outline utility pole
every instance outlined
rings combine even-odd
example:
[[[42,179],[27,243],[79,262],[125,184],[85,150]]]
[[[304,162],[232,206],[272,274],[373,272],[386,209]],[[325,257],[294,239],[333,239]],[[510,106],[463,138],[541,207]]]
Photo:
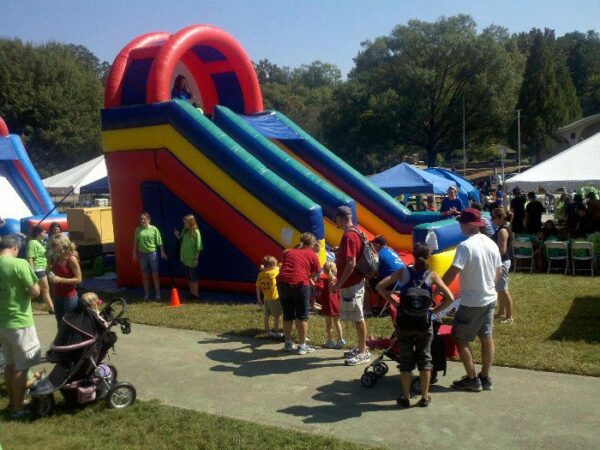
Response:
[[[518,132],[518,173],[522,172],[521,171],[521,139],[520,118],[520,114],[521,110],[517,109]]]
[[[466,136],[465,115],[465,99],[464,94],[463,92],[462,101],[462,111],[463,119],[462,123],[463,127],[462,131],[463,149],[463,175],[466,179]]]

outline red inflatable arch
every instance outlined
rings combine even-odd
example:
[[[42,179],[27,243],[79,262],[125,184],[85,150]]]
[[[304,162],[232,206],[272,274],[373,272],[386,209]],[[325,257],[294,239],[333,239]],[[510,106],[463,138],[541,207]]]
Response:
[[[3,119],[0,116],[0,137],[4,137],[9,135],[9,131],[8,127]]]
[[[171,90],[175,77],[180,74],[185,75],[192,90],[206,114],[212,114],[216,104],[224,105],[239,113],[252,114],[263,110],[262,96],[258,80],[251,61],[246,53],[234,37],[219,28],[209,25],[191,25],[172,35],[162,32],[149,33],[138,37],[129,43],[117,56],[108,78],[105,93],[105,109],[127,105],[167,101],[171,99]]]

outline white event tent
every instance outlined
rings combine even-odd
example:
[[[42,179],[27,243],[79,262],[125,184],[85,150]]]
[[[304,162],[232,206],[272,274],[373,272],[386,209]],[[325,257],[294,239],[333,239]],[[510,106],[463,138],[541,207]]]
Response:
[[[506,189],[512,189],[517,186],[523,191],[536,191],[540,186],[551,192],[563,187],[570,191],[586,186],[600,186],[600,132],[596,134],[541,163],[536,165],[522,173],[515,176],[506,181]]]
[[[80,187],[88,184],[107,176],[107,171],[104,156],[102,155],[87,162],[60,173],[52,176],[43,180],[43,184],[51,194],[57,195],[68,194],[72,189],[74,194],[79,194]]]

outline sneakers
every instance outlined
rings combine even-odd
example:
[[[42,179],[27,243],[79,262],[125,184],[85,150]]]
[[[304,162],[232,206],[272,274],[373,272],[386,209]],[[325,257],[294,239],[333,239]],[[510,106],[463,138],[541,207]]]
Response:
[[[514,320],[513,318],[507,318],[500,320],[500,323],[503,324],[511,324],[515,321]]]
[[[359,349],[358,348],[354,348],[354,349],[344,352],[344,355],[343,353],[344,358],[351,358],[355,356],[359,353]]]
[[[340,350],[344,348],[345,347],[347,342],[343,339],[340,339],[335,345],[334,349],[340,349]]]
[[[480,373],[478,376],[479,379],[483,390],[493,390],[493,385],[491,377],[487,376],[484,376]]]
[[[461,380],[453,381],[452,387],[459,390],[464,390],[468,391],[479,392],[483,389],[482,387],[482,383],[479,377],[471,378],[464,376]]]
[[[300,344],[297,348],[297,353],[300,355],[304,355],[308,353],[311,353],[315,351],[314,347],[311,346],[305,343],[304,344]]]
[[[284,337],[284,334],[281,332],[269,330],[267,333],[267,336],[271,338],[279,339]]]
[[[350,357],[345,360],[345,364],[351,366],[358,365],[366,363],[370,361],[370,354],[367,350],[363,353],[359,353],[357,352],[354,356]]]
[[[144,297],[144,301],[147,302],[151,300],[151,295],[149,294],[145,294]]]
[[[161,303],[162,302],[162,298],[159,296],[157,296],[156,295],[155,300],[157,303]]]
[[[332,340],[327,340],[323,345],[324,348],[330,349],[334,349],[336,347],[336,343]]]
[[[295,347],[293,342],[291,341],[286,341],[284,346],[283,351],[287,352],[291,352],[295,350]]]

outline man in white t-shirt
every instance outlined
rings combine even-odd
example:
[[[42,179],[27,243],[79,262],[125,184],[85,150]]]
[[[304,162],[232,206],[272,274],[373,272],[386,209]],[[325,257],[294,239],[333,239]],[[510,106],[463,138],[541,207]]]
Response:
[[[494,355],[493,319],[497,296],[495,285],[501,274],[502,262],[498,247],[493,241],[478,231],[485,223],[479,210],[471,208],[464,209],[458,219],[463,233],[468,238],[457,246],[454,261],[443,277],[444,284],[449,285],[460,273],[461,304],[454,317],[453,334],[467,374],[460,380],[453,382],[453,388],[474,391],[489,390],[493,389],[490,371]],[[480,374],[476,373],[470,344],[477,336],[480,338],[482,350],[482,366]]]

